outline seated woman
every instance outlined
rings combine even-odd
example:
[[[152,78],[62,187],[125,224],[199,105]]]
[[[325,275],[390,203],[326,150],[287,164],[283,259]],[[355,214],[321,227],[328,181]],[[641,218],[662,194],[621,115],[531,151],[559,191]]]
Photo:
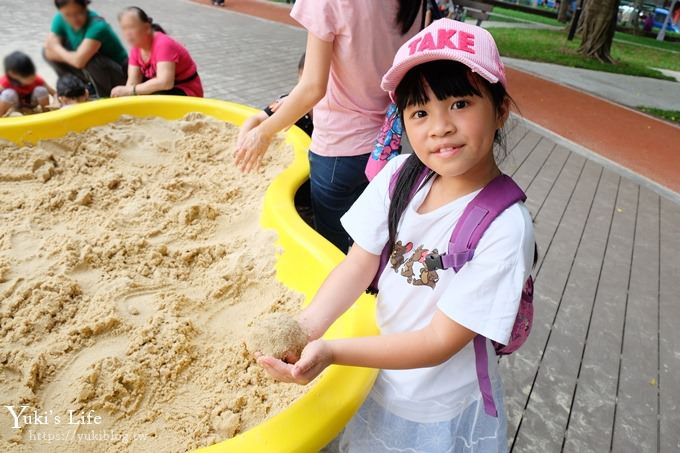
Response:
[[[55,5],[58,11],[52,22],[51,31],[46,41],[44,52],[45,59],[60,77],[67,74],[75,75],[86,83],[91,83],[95,92],[90,94],[100,97],[109,97],[112,87],[125,83],[127,75],[127,52],[109,24],[95,12],[87,8],[91,0],[55,0]]]
[[[129,7],[122,11],[119,18],[124,37],[131,47],[127,85],[114,87],[111,97],[153,94],[165,94],[187,96],[203,97],[203,89],[201,80],[197,72],[197,67],[189,53],[183,46],[167,35],[159,25],[154,23],[150,17],[141,9],[137,7]]]

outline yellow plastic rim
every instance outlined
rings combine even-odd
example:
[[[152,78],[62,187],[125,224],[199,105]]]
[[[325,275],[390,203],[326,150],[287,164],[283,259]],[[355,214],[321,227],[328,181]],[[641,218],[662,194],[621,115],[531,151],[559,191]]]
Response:
[[[371,387],[377,374],[373,369],[331,366],[306,393],[285,410],[255,427],[228,440],[197,450],[204,453],[247,452],[313,452],[319,450],[337,435],[363,402]],[[282,252],[277,261],[277,278],[289,288],[302,292],[308,302],[331,269],[343,258],[342,253],[310,228],[296,213],[293,200],[296,191],[307,178],[309,171],[307,153],[309,139],[299,128],[293,127],[286,134],[286,141],[293,146],[295,156],[292,164],[273,180],[266,192],[261,220],[262,226],[276,230]],[[141,117],[155,116],[170,119],[178,119],[190,112],[198,112],[238,125],[257,110],[246,106],[218,100],[167,96],[146,96],[103,100],[83,104],[54,112],[22,117],[0,119],[0,138],[18,143],[25,142],[34,143],[40,140],[58,137],[115,121],[122,115]],[[372,296],[365,295],[327,331],[326,338],[335,338],[376,334],[374,300]]]

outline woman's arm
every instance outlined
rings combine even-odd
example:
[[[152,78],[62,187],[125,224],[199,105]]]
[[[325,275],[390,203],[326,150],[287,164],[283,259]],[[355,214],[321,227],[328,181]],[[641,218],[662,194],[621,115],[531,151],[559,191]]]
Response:
[[[298,362],[292,365],[271,357],[259,357],[258,362],[277,380],[302,384],[310,382],[328,366],[334,364],[385,369],[410,369],[435,366],[447,360],[459,351],[475,337],[476,333],[455,322],[438,309],[430,323],[426,328],[415,331],[376,336],[331,340],[317,340],[310,343],[304,349]]]
[[[137,85],[142,83],[143,79],[141,69],[137,66],[128,64],[128,76],[126,86],[132,87],[133,85]]]
[[[114,88],[111,93],[111,97],[129,96],[134,94],[141,95],[152,94],[157,92],[171,89],[174,87],[175,75],[175,62],[158,62],[156,72],[157,76],[142,83],[131,83],[130,79],[125,86],[119,86]],[[130,66],[128,69],[128,76],[133,75],[134,81],[141,80],[141,72],[138,67]]]
[[[176,63],[172,62],[165,61],[157,63],[156,73],[156,77],[150,79],[145,82],[136,85],[136,91],[137,95],[152,94],[159,91],[169,90],[174,87]]]
[[[56,55],[55,60],[63,62],[78,69],[83,69],[91,59],[101,48],[101,42],[93,39],[85,38],[76,51],[69,51],[64,48],[56,35],[54,35],[57,39],[56,43],[51,37],[48,37],[48,43],[50,51],[47,56]]]
[[[308,33],[306,52],[306,63],[300,80],[289,95],[285,103],[280,106],[273,115],[249,132],[237,146],[235,154],[235,163],[240,167],[241,171],[248,172],[259,167],[262,157],[271,143],[273,136],[278,132],[291,126],[301,117],[308,113],[311,108],[322,99],[326,92],[328,82],[333,46],[333,42],[321,40],[311,33]]]
[[[57,61],[62,61],[59,55],[58,48],[63,48],[60,37],[51,31],[47,36],[44,49],[45,51],[45,56],[48,60]]]

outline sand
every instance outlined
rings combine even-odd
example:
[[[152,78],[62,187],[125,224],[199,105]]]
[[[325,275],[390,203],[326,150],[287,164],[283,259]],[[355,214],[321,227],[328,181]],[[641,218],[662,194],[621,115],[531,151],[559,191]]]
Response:
[[[254,321],[251,330],[247,336],[246,341],[247,350],[254,355],[261,354],[267,356],[272,356],[282,360],[296,362],[308,342],[308,335],[298,323],[294,317],[287,313],[278,312],[269,314]]]
[[[270,180],[292,160],[292,153],[279,141],[268,154],[262,174],[241,175],[231,162],[236,130],[233,126],[193,113],[178,121],[124,118],[115,123],[24,148],[0,142],[0,451],[151,451],[158,452],[183,451],[226,439],[253,426],[292,403],[306,388],[274,382],[257,366],[244,343],[250,325],[257,326],[259,319],[271,312],[293,313],[302,299],[275,281],[275,234],[261,230],[258,222],[263,195]],[[16,430],[11,412],[19,413],[23,404],[26,408]]]

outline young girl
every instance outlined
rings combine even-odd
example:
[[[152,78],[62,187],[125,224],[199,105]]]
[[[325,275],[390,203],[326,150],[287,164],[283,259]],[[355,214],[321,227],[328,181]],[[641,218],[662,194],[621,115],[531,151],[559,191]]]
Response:
[[[341,221],[355,242],[345,260],[331,273],[308,308],[301,313],[298,321],[307,331],[311,340],[294,365],[263,356],[257,360],[273,376],[283,381],[307,383],[330,364],[381,368],[369,397],[341,435],[340,451],[355,452],[407,451],[412,452],[507,452],[507,431],[501,381],[495,360],[489,360],[488,371],[498,416],[487,415],[481,398],[472,339],[478,334],[502,344],[508,344],[524,284],[530,273],[535,251],[531,216],[520,201],[502,212],[484,233],[471,260],[457,272],[449,269],[430,271],[424,267],[424,258],[431,253],[445,252],[459,216],[479,191],[500,174],[492,150],[500,141],[502,128],[508,116],[510,99],[506,91],[504,70],[492,36],[484,29],[444,18],[432,24],[402,46],[382,82],[403,115],[405,129],[416,154],[396,157],[380,172]],[[379,256],[387,242],[393,253],[378,282],[377,319],[382,336],[332,340],[319,339],[333,321],[368,287],[379,265]],[[409,191],[425,167],[433,172],[411,199]],[[388,191],[393,173],[398,172],[393,194]],[[488,357],[496,357],[490,341],[486,341]]]
[[[274,135],[292,125],[313,108],[314,130],[309,154],[311,199],[314,216],[315,229],[344,253],[348,251],[350,242],[348,234],[340,223],[340,218],[353,204],[368,184],[364,171],[389,103],[388,95],[380,88],[381,77],[388,68],[397,49],[421,28],[425,0],[297,0],[290,15],[307,30],[306,64],[301,79],[275,113],[256,127],[249,122],[242,129],[235,152],[235,163],[244,171],[251,171],[258,167]]]

